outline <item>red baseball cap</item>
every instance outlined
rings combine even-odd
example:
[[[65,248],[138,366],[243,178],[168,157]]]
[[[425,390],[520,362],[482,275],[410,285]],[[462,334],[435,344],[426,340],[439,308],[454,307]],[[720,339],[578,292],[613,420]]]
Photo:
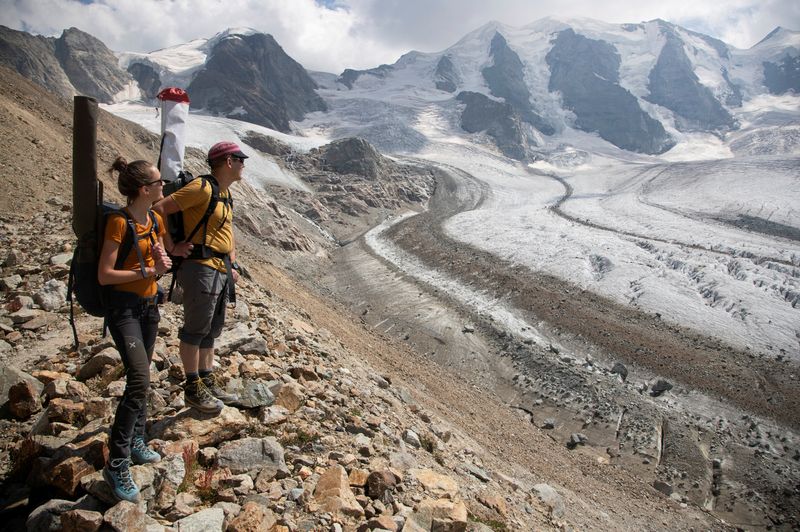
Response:
[[[248,156],[242,152],[238,144],[228,141],[222,141],[213,145],[209,151],[207,158],[209,162],[222,157],[230,155],[244,159],[248,158]]]

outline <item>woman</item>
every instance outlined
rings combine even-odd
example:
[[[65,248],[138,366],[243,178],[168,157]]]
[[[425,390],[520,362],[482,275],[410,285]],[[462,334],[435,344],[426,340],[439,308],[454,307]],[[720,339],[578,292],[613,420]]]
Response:
[[[160,317],[157,305],[158,291],[156,276],[166,273],[171,267],[170,259],[164,250],[163,237],[166,228],[159,215],[149,210],[153,203],[163,197],[160,173],[150,162],[140,160],[129,163],[123,157],[118,157],[108,172],[118,172],[118,189],[128,200],[124,210],[118,214],[108,216],[98,269],[98,282],[105,286],[106,318],[109,329],[126,369],[127,379],[126,388],[117,409],[109,441],[110,459],[102,474],[118,499],[134,502],[139,499],[139,490],[132,478],[129,467],[131,463],[139,464],[159,462],[160,456],[147,446],[144,436],[149,384],[149,370]],[[121,256],[120,249],[131,249],[127,256]],[[135,228],[135,239],[131,227]]]

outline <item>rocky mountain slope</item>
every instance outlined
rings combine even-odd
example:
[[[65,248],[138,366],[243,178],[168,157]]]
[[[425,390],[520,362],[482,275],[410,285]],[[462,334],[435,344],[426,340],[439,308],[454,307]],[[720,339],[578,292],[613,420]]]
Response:
[[[100,40],[76,28],[65,29],[59,38],[35,36],[0,26],[0,64],[16,71],[52,92],[64,98],[70,98],[76,94],[89,95],[105,103],[110,103],[117,98],[128,98],[132,95],[122,95],[127,90],[131,90],[135,95],[139,94],[133,87],[133,78],[118,66],[118,59]]]
[[[153,373],[151,434],[163,461],[159,465],[134,468],[137,481],[145,488],[146,502],[139,506],[112,502],[97,472],[107,452],[104,443],[115,401],[122,389],[121,366],[107,339],[100,338],[100,320],[78,314],[81,348],[73,351],[65,314],[64,284],[73,236],[70,229],[70,115],[68,102],[60,102],[9,72],[0,92],[5,124],[26,123],[29,135],[3,134],[0,164],[14,180],[3,199],[0,237],[3,301],[0,319],[3,402],[2,430],[3,519],[17,528],[79,530],[113,529],[238,530],[418,530],[649,529],[724,529],[726,525],[684,501],[670,499],[625,471],[601,461],[592,453],[571,452],[486,388],[377,333],[341,307],[310,292],[273,264],[284,254],[247,227],[285,227],[293,221],[288,209],[251,189],[242,189],[237,207],[237,240],[247,273],[239,289],[241,303],[230,315],[219,369],[231,387],[246,391],[247,401],[213,419],[198,418],[182,408],[176,334],[181,311],[165,305]],[[155,144],[142,130],[101,113],[99,136],[101,168],[117,153],[153,159]],[[303,162],[310,165],[322,156],[334,166],[320,168],[326,180],[334,177],[338,153],[361,153],[367,161],[362,178],[389,165],[354,140]],[[290,252],[308,261],[323,248]]]

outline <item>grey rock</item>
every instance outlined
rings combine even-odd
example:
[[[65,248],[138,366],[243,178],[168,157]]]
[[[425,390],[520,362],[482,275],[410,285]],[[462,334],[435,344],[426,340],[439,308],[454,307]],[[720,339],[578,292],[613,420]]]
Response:
[[[541,483],[534,486],[533,489],[538,498],[550,509],[550,513],[552,517],[558,519],[563,517],[565,513],[565,506],[563,498],[557,491],[547,484]]]
[[[229,381],[227,388],[231,391],[238,395],[238,400],[235,405],[242,408],[251,408],[266,407],[271,405],[275,402],[275,397],[265,382],[252,379],[238,379],[234,378]]]
[[[668,496],[672,495],[673,491],[673,487],[669,484],[665,482],[657,480],[653,482],[653,486],[655,489]]]
[[[762,64],[764,73],[764,84],[772,94],[784,94],[792,91],[796,94],[800,93],[800,56],[791,57],[788,53],[782,59],[777,62],[764,61]]]
[[[619,374],[623,381],[627,380],[628,371],[624,364],[620,362],[616,362],[613,366],[611,370],[611,374]]]
[[[224,529],[225,514],[222,508],[215,507],[208,509],[202,510],[177,521],[173,525],[175,532],[222,532]]]
[[[366,70],[345,69],[342,74],[336,81],[345,85],[348,89],[352,89],[354,84],[362,75],[366,75],[380,79],[384,79],[390,73],[394,71],[394,68],[390,65],[383,64],[378,67]]]
[[[286,476],[289,472],[284,460],[284,450],[274,437],[265,438],[244,438],[240,440],[227,442],[221,445],[217,457],[217,462],[220,467],[228,467],[234,474],[255,472],[267,470],[274,475]]]
[[[421,442],[419,436],[413,430],[407,429],[403,432],[403,441],[416,448],[421,448]]]
[[[51,265],[56,266],[62,266],[67,265],[71,262],[72,258],[72,253],[61,253],[63,254],[58,254],[51,257],[49,261]]]
[[[66,302],[67,292],[67,288],[66,284],[59,280],[51,279],[44,284],[42,288],[34,295],[33,299],[40,307],[46,311],[55,311],[62,307]]]
[[[103,517],[105,524],[113,530],[119,532],[125,532],[133,530],[145,530],[147,525],[145,509],[141,506],[127,501],[120,501],[106,511]]]
[[[483,482],[489,482],[491,479],[491,475],[483,469],[473,464],[466,464],[465,469],[471,474]]]
[[[26,530],[31,531],[57,531],[61,530],[61,522],[60,518],[61,514],[73,509],[75,505],[74,501],[63,500],[59,499],[53,499],[49,501],[33,510],[26,520]]]
[[[7,290],[15,290],[23,281],[22,277],[18,274],[14,274],[0,279],[0,288]]]
[[[78,372],[77,378],[80,380],[86,380],[91,378],[100,373],[105,366],[115,366],[122,363],[121,357],[116,349],[109,347],[101,351],[93,356],[82,365]]]
[[[654,397],[657,397],[663,394],[663,393],[672,389],[673,385],[667,381],[660,378],[651,388],[650,395]]]

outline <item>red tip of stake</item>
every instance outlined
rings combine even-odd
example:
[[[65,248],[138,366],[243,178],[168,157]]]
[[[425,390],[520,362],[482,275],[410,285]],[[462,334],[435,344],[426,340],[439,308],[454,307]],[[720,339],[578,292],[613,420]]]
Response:
[[[190,102],[188,94],[185,90],[175,87],[169,87],[162,90],[157,96],[158,99],[164,101],[171,101],[188,103]]]

